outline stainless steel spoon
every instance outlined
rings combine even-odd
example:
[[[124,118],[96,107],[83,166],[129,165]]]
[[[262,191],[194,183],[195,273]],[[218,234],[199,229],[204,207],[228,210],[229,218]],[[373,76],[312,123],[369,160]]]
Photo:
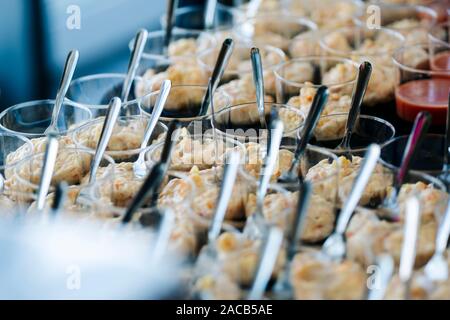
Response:
[[[43,163],[43,167],[41,173],[37,196],[36,206],[38,211],[43,211],[45,207],[46,198],[50,187],[55,165],[59,146],[57,135],[53,133],[47,134],[47,143],[44,156]]]
[[[354,131],[357,120],[359,116],[362,103],[365,95],[372,71],[372,66],[370,62],[365,61],[360,65],[359,70],[356,86],[352,97],[351,106],[348,117],[344,137],[340,144],[335,149],[340,150],[346,151],[350,150],[350,145],[351,137]]]
[[[260,257],[257,266],[255,277],[252,286],[248,295],[248,300],[260,300],[262,299],[268,283],[269,282],[278,257],[279,252],[280,252],[283,240],[283,232],[278,227],[273,226],[268,229],[267,234],[263,242],[260,253]]]
[[[206,1],[205,20],[205,29],[208,30],[213,30],[214,28],[214,21],[217,3],[217,0],[208,0]]]
[[[427,133],[429,127],[431,123],[431,115],[427,112],[421,112],[416,116],[412,131],[407,142],[403,155],[402,161],[397,173],[394,177],[394,182],[393,187],[388,197],[386,198],[378,209],[383,212],[383,216],[393,220],[397,220],[399,213],[399,208],[397,198],[401,188],[413,162],[420,148],[422,142]]]
[[[145,177],[147,173],[147,168],[145,162],[145,153],[144,149],[146,148],[155,128],[164,108],[166,102],[171,89],[171,80],[164,80],[161,86],[159,94],[150,118],[148,121],[147,126],[145,130],[143,140],[140,147],[142,150],[139,155],[137,160],[133,164],[133,170],[135,177],[140,179]]]
[[[303,181],[302,176],[299,172],[299,163],[313,134],[319,120],[321,114],[327,102],[329,94],[328,88],[326,86],[322,86],[318,88],[318,89],[312,103],[306,119],[302,129],[301,138],[296,147],[291,165],[288,171],[282,174],[278,181],[280,183],[293,183]]]
[[[344,204],[338,219],[336,228],[333,234],[327,238],[321,250],[330,258],[336,261],[340,261],[345,257],[346,251],[346,246],[344,236],[346,230],[349,222],[362,196],[371,176],[371,175],[375,168],[380,156],[380,146],[372,143],[367,150],[359,171],[349,195]]]
[[[52,132],[56,132],[58,131],[57,127],[60,111],[62,107],[64,100],[73,77],[75,71],[79,56],[79,52],[76,50],[71,50],[67,56],[61,80],[57,93],[54,107],[52,113],[51,121],[49,127],[45,130],[44,134],[47,135]]]
[[[261,128],[267,128],[267,125],[265,116],[265,112],[264,93],[265,93],[264,86],[263,68],[262,65],[261,56],[258,48],[253,47],[251,50],[251,57],[253,74],[253,78],[256,91],[256,99],[259,117]]]
[[[208,111],[215,92],[222,78],[231,56],[234,48],[234,41],[230,38],[226,38],[223,43],[220,51],[208,85],[207,90],[201,104],[199,115],[200,116],[206,115]]]

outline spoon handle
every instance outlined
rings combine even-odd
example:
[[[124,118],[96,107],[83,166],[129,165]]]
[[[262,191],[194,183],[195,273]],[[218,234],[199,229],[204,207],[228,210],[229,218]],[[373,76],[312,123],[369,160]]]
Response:
[[[305,150],[313,134],[318,122],[327,102],[329,94],[329,89],[325,86],[320,86],[317,91],[312,103],[303,127],[299,143],[297,145],[294,156],[294,160],[292,164],[294,168],[295,167]]]
[[[171,80],[164,80],[161,86],[159,94],[152,113],[147,125],[141,145],[141,149],[146,148],[150,139],[164,108],[167,99],[171,89]]]
[[[164,170],[163,165],[159,162],[152,168],[149,174],[143,183],[136,195],[131,202],[124,215],[122,219],[122,223],[125,224],[129,223],[137,210],[141,207],[150,194],[154,193],[156,191],[157,185],[159,185],[163,178],[164,174]]]
[[[78,50],[73,50],[69,52],[69,53],[66,59],[62,77],[56,97],[55,101],[55,105],[52,114],[51,122],[49,128],[56,128],[61,108],[69,87],[75,71],[79,56]]]
[[[233,51],[234,46],[234,42],[230,37],[224,40],[218,56],[216,62],[211,78],[210,78],[207,90],[201,104],[199,115],[206,115],[210,104],[214,94],[222,78],[231,56]]]
[[[255,278],[252,287],[248,296],[248,300],[258,300],[262,299],[264,293],[269,282],[278,257],[279,251],[280,251],[283,239],[283,233],[279,228],[271,226],[261,248],[260,257],[257,267]]]
[[[264,86],[263,69],[262,65],[261,56],[258,48],[253,47],[251,50],[251,57],[253,74],[253,78],[256,90],[256,99],[259,116],[260,124],[262,128],[267,128],[267,125],[265,117],[264,91]]]
[[[48,136],[48,141],[47,143],[43,161],[43,166],[40,179],[38,192],[37,197],[37,210],[41,211],[44,210],[46,197],[48,193],[51,183],[53,173],[58,151],[59,146],[57,136],[51,133]]]
[[[447,248],[447,246],[450,234],[450,199],[447,204],[447,206],[445,214],[438,230],[436,241],[436,253],[443,254]]]
[[[95,181],[97,171],[105,152],[113,132],[114,127],[120,112],[121,108],[121,100],[116,97],[111,99],[105,118],[100,136],[93,159],[90,165],[90,171],[89,182],[91,183]]]
[[[372,71],[372,66],[370,62],[366,61],[360,65],[359,70],[358,77],[351,103],[351,106],[346,125],[346,129],[343,141],[342,142],[342,147],[346,149],[350,149],[350,145],[351,135],[353,134],[355,125],[360,113],[361,106],[365,95]]]
[[[362,196],[371,176],[371,175],[375,168],[380,156],[380,146],[375,144],[371,144],[367,150],[359,171],[353,185],[349,195],[344,204],[337,223],[336,232],[338,234],[343,235],[351,218],[353,213],[357,206]]]
[[[427,112],[421,112],[416,116],[413,128],[409,137],[404,151],[402,160],[401,165],[395,178],[394,185],[395,194],[400,190],[402,184],[409,171],[410,167],[414,160],[420,148],[420,146],[426,134],[431,123],[431,115]]]
[[[224,220],[233,189],[236,180],[240,159],[240,155],[238,151],[234,151],[230,153],[224,166],[223,177],[215,213],[209,228],[208,235],[208,239],[209,243],[213,243],[220,234],[221,227]]]
[[[173,148],[173,141],[177,141],[180,130],[176,130],[180,127],[179,121],[175,120],[170,123],[160,161],[151,169],[149,174],[129,206],[126,211],[122,221],[123,224],[129,223],[137,210],[141,207],[147,198],[151,195],[151,206],[156,207],[158,195],[158,191],[163,181],[168,168],[168,162],[170,159],[171,152]]]
[[[144,50],[148,35],[148,31],[142,28],[136,35],[129,63],[128,68],[127,74],[122,87],[121,95],[121,99],[123,102],[127,102],[133,81],[136,75],[137,70]]]
[[[165,54],[168,54],[168,48],[170,44],[172,36],[172,32],[174,23],[174,12],[175,10],[178,6],[178,0],[168,0],[167,15],[166,27],[165,31],[164,44],[164,48]]]
[[[214,29],[214,22],[215,14],[216,10],[217,0],[207,0],[206,4],[205,17],[205,28],[206,30],[210,30]]]
[[[404,229],[404,236],[400,259],[399,272],[400,281],[405,285],[405,299],[409,299],[410,294],[409,289],[414,268],[418,236],[420,221],[420,217],[419,202],[417,198],[413,197],[406,200],[406,215]]]
[[[284,127],[283,123],[280,119],[276,119],[271,122],[270,131],[268,134],[270,135],[270,143],[268,147],[269,148],[263,166],[262,173],[260,177],[259,186],[257,194],[258,204],[259,209],[261,210],[268,187],[277,162],[277,158],[281,143]]]
[[[68,185],[67,183],[63,181],[57,184],[55,190],[54,198],[53,200],[51,210],[52,208],[53,215],[57,215],[61,210],[63,207],[65,200],[67,199]]]
[[[296,213],[294,219],[292,231],[290,236],[288,249],[287,251],[288,263],[292,260],[295,255],[297,251],[297,245],[298,241],[300,241],[302,233],[303,232],[308,210],[310,198],[312,191],[312,187],[310,182],[304,181],[301,186],[299,193],[299,196]]]

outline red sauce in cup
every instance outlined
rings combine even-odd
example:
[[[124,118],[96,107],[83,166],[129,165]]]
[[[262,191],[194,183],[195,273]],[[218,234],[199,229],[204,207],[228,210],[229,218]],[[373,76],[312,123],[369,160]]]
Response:
[[[418,113],[422,111],[427,111],[431,113],[434,125],[444,125],[446,122],[446,115],[450,89],[450,78],[431,78],[433,79],[416,80],[404,83],[397,88],[395,93],[396,97],[396,107],[398,116],[407,121],[413,121]]]

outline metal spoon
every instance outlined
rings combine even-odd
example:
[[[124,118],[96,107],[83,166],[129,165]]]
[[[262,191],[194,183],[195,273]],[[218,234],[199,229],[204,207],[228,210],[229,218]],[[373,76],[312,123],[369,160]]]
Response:
[[[127,74],[123,83],[120,97],[121,97],[122,102],[126,103],[128,101],[128,97],[130,93],[132,84],[134,79],[144,50],[148,35],[148,31],[142,28],[137,34],[134,42],[132,51],[129,62]],[[129,111],[127,108],[125,112],[126,115]]]
[[[162,183],[167,172],[172,151],[174,143],[178,138],[179,134],[179,129],[180,123],[176,120],[171,122],[164,145],[160,161],[153,167],[134,198],[126,211],[122,221],[123,225],[129,223],[132,219],[136,211],[139,210],[150,195],[152,196],[151,200],[152,204],[151,207],[156,207],[156,202],[158,195],[158,191]]]
[[[416,255],[416,250],[417,246],[420,221],[420,212],[419,208],[420,204],[417,198],[413,197],[406,200],[406,213],[404,229],[404,236],[400,260],[399,271],[399,276],[404,288],[404,300],[410,300],[410,290]]]
[[[48,140],[47,143],[43,161],[43,166],[41,174],[37,196],[36,206],[38,211],[43,211],[45,207],[46,196],[47,196],[50,187],[56,161],[59,145],[56,133],[50,133],[47,137]]]
[[[428,279],[435,281],[445,281],[448,277],[448,264],[445,258],[445,253],[447,246],[450,234],[450,201],[449,199],[447,206],[445,214],[437,233],[436,239],[435,252],[433,256],[424,268],[424,272]]]
[[[143,140],[140,147],[142,150],[139,155],[138,159],[133,163],[133,170],[135,177],[140,178],[144,178],[147,173],[147,170],[145,162],[145,153],[144,149],[146,148],[155,128],[164,108],[166,102],[171,89],[171,80],[164,80],[161,86],[159,94],[150,118],[148,121],[147,126],[145,130]]]
[[[49,127],[45,130],[44,134],[47,135],[52,132],[57,132],[57,125],[61,108],[62,108],[63,103],[75,71],[79,56],[79,52],[76,50],[71,50],[67,56],[61,80],[56,97],[54,107],[52,113],[51,121]]]
[[[376,268],[377,266],[376,272],[374,275],[374,282],[373,286],[368,288],[367,300],[381,300],[384,298],[386,291],[394,273],[395,265],[393,258],[387,254],[383,254],[376,259]]]
[[[372,143],[367,150],[359,171],[349,195],[344,204],[338,219],[336,228],[333,234],[327,238],[321,250],[330,258],[336,261],[340,261],[344,258],[346,251],[346,246],[344,236],[347,226],[370,179],[371,175],[375,168],[380,155],[380,146]]]
[[[279,119],[274,119],[270,124],[270,142],[268,146],[268,151],[263,163],[262,174],[260,175],[258,188],[257,193],[257,200],[258,212],[262,215],[263,202],[267,192],[271,178],[277,163],[277,158],[280,147],[284,129],[284,123]]]
[[[351,106],[346,125],[346,129],[343,140],[341,142],[336,148],[338,150],[342,150],[346,151],[350,150],[351,137],[354,131],[355,124],[356,124],[367,88],[370,78],[372,71],[372,66],[370,62],[364,61],[360,66],[355,90],[354,91],[351,103]]]
[[[255,278],[252,286],[248,296],[248,300],[260,300],[263,296],[274,269],[283,240],[283,232],[277,227],[273,226],[269,228],[269,229],[261,248],[259,261],[257,267]]]
[[[316,127],[321,114],[327,102],[329,94],[328,88],[326,86],[322,86],[318,88],[316,95],[315,95],[309,112],[302,129],[301,138],[297,145],[291,165],[288,171],[282,174],[278,181],[281,183],[292,183],[303,180],[301,174],[298,173],[298,166],[301,158],[311,138]]]
[[[205,28],[206,30],[210,30],[214,29],[214,22],[217,0],[207,0],[206,4],[205,17]]]
[[[267,128],[267,125],[265,115],[264,92],[265,92],[264,87],[263,69],[262,67],[261,56],[258,48],[253,47],[251,50],[251,57],[253,74],[253,78],[256,91],[256,99],[260,122],[261,128]]]
[[[208,234],[208,242],[212,244],[216,240],[220,233],[222,224],[225,218],[226,213],[236,179],[240,160],[240,155],[238,151],[234,151],[230,153],[224,166],[223,176],[222,180],[216,208],[213,218],[209,227]]]
[[[174,24],[174,12],[175,10],[178,6],[178,0],[168,0],[167,5],[168,3],[167,12],[167,17],[165,33],[164,40],[164,54],[166,55],[168,54],[168,50],[171,40],[172,36],[172,32]]]
[[[97,144],[96,151],[90,164],[89,185],[96,181],[96,174],[112,135],[114,127],[117,121],[121,108],[121,102],[120,98],[115,97],[110,101],[108,109],[105,118],[99,140]],[[82,188],[76,200],[84,198],[89,198],[89,190]]]
[[[222,78],[231,56],[234,48],[234,42],[230,37],[224,40],[218,56],[216,62],[212,75],[209,81],[208,88],[202,101],[200,109],[199,116],[202,116],[207,114],[211,101],[218,86]]]
[[[397,173],[394,178],[394,183],[390,194],[383,202],[379,209],[385,213],[382,215],[392,219],[397,219],[399,212],[397,197],[402,185],[419,150],[422,142],[426,134],[431,123],[431,115],[427,112],[420,112],[416,117],[412,130],[407,142],[403,155],[402,161]]]
[[[306,181],[300,187],[299,196],[296,213],[292,229],[290,234],[288,237],[288,243],[286,247],[286,254],[287,260],[284,267],[284,270],[274,287],[274,291],[276,294],[278,299],[292,299],[293,293],[290,277],[290,272],[291,264],[297,251],[298,244],[301,239],[301,235],[304,229],[304,225],[306,220],[312,188],[310,182]]]

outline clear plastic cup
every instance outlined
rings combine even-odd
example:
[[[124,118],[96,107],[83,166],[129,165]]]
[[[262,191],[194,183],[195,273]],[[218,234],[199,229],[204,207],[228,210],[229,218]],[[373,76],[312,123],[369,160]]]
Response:
[[[350,142],[350,150],[335,150],[340,143],[345,133],[345,128],[349,114],[331,114],[326,116],[321,117],[317,126],[310,144],[322,148],[339,156],[349,153],[356,156],[363,156],[367,150],[368,146],[373,143],[379,144],[382,147],[393,139],[395,135],[395,129],[393,125],[383,119],[371,116],[364,115],[360,115]],[[301,139],[300,135],[301,129],[298,132],[297,138]]]
[[[276,82],[277,93],[276,95],[278,103],[283,103],[298,107],[303,104],[300,94],[304,91],[304,98],[307,105],[311,103],[314,96],[307,93],[313,89],[316,90],[322,85],[327,85],[331,96],[329,100],[335,100],[332,95],[343,96],[351,96],[356,82],[356,78],[358,71],[358,63],[348,59],[330,56],[310,56],[301,58],[293,59],[278,66],[274,71]],[[292,97],[299,97],[292,99]]]
[[[59,148],[52,178],[50,192],[54,192],[54,186],[58,183],[64,181],[73,186],[80,186],[79,190],[86,189],[92,189],[95,184],[112,179],[114,176],[114,170],[115,164],[113,159],[107,155],[103,157],[95,183],[88,183],[88,176],[90,168],[90,163],[96,151],[71,147]],[[10,190],[25,193],[36,193],[39,187],[39,182],[43,164],[44,153],[37,153],[21,160],[13,168],[13,173],[10,179],[6,180],[5,184]],[[111,193],[111,190],[105,190],[102,192]]]
[[[108,74],[97,74],[85,76],[72,81],[70,85],[66,96],[69,100],[88,108],[92,113],[94,118],[106,115],[110,100],[114,97],[121,95],[121,89],[126,76],[125,74]],[[139,104],[139,99],[152,91],[145,89],[150,87],[142,77],[136,77],[133,81],[129,97],[127,102],[122,102],[122,108],[128,109],[131,115],[138,115],[140,111]],[[142,90],[137,90],[137,88],[142,88]]]
[[[162,123],[167,124],[171,121],[176,120],[180,121],[183,127],[201,126],[201,132],[211,128],[209,119],[211,110],[204,115],[199,116],[202,101],[207,89],[207,86],[187,85],[173,85],[170,92],[162,113],[160,119]],[[156,91],[140,99],[140,105],[144,115],[150,116],[160,91]],[[220,90],[217,90],[214,95],[213,105],[215,110],[220,110],[230,106],[230,98],[228,94]]]
[[[192,134],[187,131],[182,129],[179,139],[175,144],[171,159],[170,170],[175,171],[188,172],[195,166],[200,170],[210,169],[214,167],[223,165],[226,157],[226,153],[232,150],[238,150],[241,154],[241,162],[245,157],[245,148],[240,142],[235,139],[221,135],[212,131],[208,131],[202,134]],[[146,153],[146,166],[150,169],[159,161],[163,150],[164,142],[152,145]]]
[[[18,104],[5,109],[0,115],[0,129],[8,133],[23,136],[30,139],[44,137],[45,131],[50,124],[55,101],[53,100],[41,100],[37,101],[31,101]],[[72,102],[66,99],[61,108],[58,119],[56,128],[59,135],[65,135],[70,133],[74,129],[92,118],[92,114],[87,107],[77,103]]]
[[[185,6],[176,9],[174,13],[174,28],[182,30],[201,32],[202,31],[224,31],[231,30],[233,26],[245,19],[243,13],[237,10],[217,2],[213,23],[212,30],[207,30],[205,24],[206,6]],[[165,14],[160,17],[160,23],[163,30],[165,29],[167,19],[167,15]]]
[[[255,102],[250,103],[244,103],[232,106],[216,112],[211,119],[212,127],[222,135],[242,142],[249,141],[257,142],[267,138],[267,129],[261,127],[259,116],[258,108]],[[276,110],[280,119],[284,122],[284,131],[283,136],[287,138],[291,137],[295,139],[297,129],[304,123],[304,116],[301,111],[293,107],[283,104],[272,103],[266,102],[265,109],[266,123],[272,110]]]
[[[167,131],[167,126],[158,121],[151,136],[148,144],[145,148],[141,148],[141,143],[143,139],[149,118],[146,116],[121,116],[115,126],[107,148],[105,152],[117,162],[127,161],[132,162],[136,160],[140,153],[145,151],[144,150],[154,142],[162,137]],[[84,124],[72,132],[72,139],[77,147],[95,150],[103,127],[104,118],[100,117]]]
[[[266,15],[262,15],[249,19],[235,27],[233,33],[238,40],[257,45],[270,45],[282,49],[285,53],[289,52],[289,47],[293,39],[302,35],[314,33],[317,29],[316,23],[304,18],[290,15],[278,14],[268,14]]]

